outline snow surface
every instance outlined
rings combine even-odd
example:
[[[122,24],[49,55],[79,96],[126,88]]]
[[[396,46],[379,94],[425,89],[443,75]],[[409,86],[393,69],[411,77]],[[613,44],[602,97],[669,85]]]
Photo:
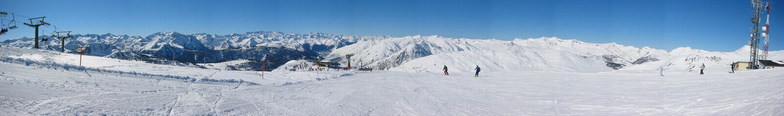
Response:
[[[445,64],[460,72],[471,71],[477,65],[497,70],[528,70],[543,71],[541,70],[572,72],[599,72],[615,70],[607,64],[631,65],[637,59],[648,56],[657,57],[668,54],[663,50],[659,50],[647,47],[639,48],[612,43],[602,44],[586,43],[579,41],[548,37],[525,39],[516,39],[512,41],[467,39],[463,38],[449,38],[438,36],[422,36],[418,35],[371,41],[364,41],[334,50],[329,56],[343,56],[349,54],[355,54],[352,58],[357,64],[363,64],[369,67],[384,69],[413,72],[425,70],[430,71],[439,71]]]
[[[439,72],[444,65],[450,66],[453,72],[469,72],[478,65],[489,71],[530,71],[597,72],[637,70],[654,70],[662,66],[667,70],[676,71],[694,71],[704,62],[710,70],[717,69],[727,72],[732,62],[748,60],[748,47],[743,47],[735,52],[714,52],[684,47],[669,51],[647,47],[624,46],[613,43],[588,43],[576,40],[553,37],[518,39],[508,41],[489,39],[484,40],[460,38],[451,38],[434,35],[430,36],[385,37],[379,36],[353,36],[319,33],[302,34],[260,31],[240,34],[219,35],[202,33],[190,34],[183,34],[175,32],[159,32],[145,37],[107,34],[92,34],[74,35],[75,40],[66,42],[66,52],[82,46],[88,46],[89,55],[132,60],[138,60],[153,63],[227,70],[260,70],[260,59],[267,59],[267,67],[277,67],[291,60],[297,59],[318,60],[323,58],[342,57],[349,54],[354,54],[352,61],[355,67],[366,67],[378,70],[391,70],[409,72]],[[12,46],[22,48],[32,47],[31,37],[0,42],[1,46]],[[42,42],[43,49],[55,50],[59,48],[59,40],[53,39],[53,41]],[[770,59],[775,60],[784,60],[781,51],[771,51]],[[41,57],[39,56],[23,56],[27,57]]]
[[[784,115],[784,69],[767,69],[730,73],[709,67],[706,75],[685,71],[691,64],[716,61],[713,55],[733,55],[729,53],[711,52],[684,49],[671,52],[701,53],[690,62],[676,62],[677,60],[663,60],[651,62],[652,66],[640,65],[634,69],[587,73],[578,71],[558,70],[553,71],[533,70],[491,70],[481,73],[481,77],[474,77],[471,71],[456,71],[447,76],[437,72],[389,71],[362,72],[358,71],[280,71],[264,72],[265,77],[261,79],[261,73],[254,71],[230,71],[152,64],[99,57],[83,56],[88,61],[78,66],[78,55],[36,50],[3,47],[0,51],[0,114],[9,115],[778,115]],[[655,69],[650,69],[658,63],[669,63],[679,67],[685,65],[684,71],[674,67],[661,77]],[[456,52],[427,57],[443,57],[468,53]],[[715,63],[717,67],[726,61],[731,61],[736,59],[723,59]],[[493,51],[499,56],[510,51]],[[298,64],[302,61],[293,61],[292,64]],[[501,67],[506,68],[526,68],[522,67]],[[456,62],[462,59],[453,58]],[[456,67],[449,69],[462,70]]]
[[[668,51],[646,47],[625,46],[614,43],[587,43],[577,40],[548,37],[524,39],[517,39],[510,41],[496,40],[492,39],[484,40],[457,38],[450,38],[438,36],[408,36],[402,37],[371,41],[364,41],[334,50],[329,56],[336,57],[354,54],[351,61],[363,67],[371,67],[396,71],[411,72],[421,72],[440,73],[445,65],[453,72],[473,72],[475,66],[482,67],[484,72],[539,71],[576,72],[591,73],[625,71],[632,72],[639,70],[657,70],[661,67],[669,72],[687,72],[698,71],[701,65],[706,64],[706,70],[714,72],[730,72],[730,63],[741,61],[749,61],[750,46],[743,46],[734,52],[715,52],[683,47]],[[770,51],[769,59],[776,60],[784,60],[783,51]]]
[[[215,63],[201,63],[197,65],[199,65],[209,69],[224,70],[229,70],[229,67],[236,66],[240,65],[244,63],[248,63],[252,61],[244,59],[238,59],[240,60],[235,60],[223,62]]]
[[[133,61],[114,59],[104,57],[90,56],[82,56],[82,63],[79,67],[79,54],[73,54],[61,53],[44,50],[37,50],[9,47],[3,47],[0,50],[0,58],[15,60],[22,60],[25,62],[32,62],[38,64],[50,64],[63,65],[71,67],[86,68],[91,68],[103,70],[120,71],[130,73],[139,73],[157,75],[166,75],[186,77],[201,80],[234,81],[243,81],[256,84],[269,85],[280,85],[318,80],[323,80],[340,77],[354,73],[350,71],[320,72],[275,72],[277,73],[266,72],[265,76],[276,78],[262,78],[261,72],[255,71],[225,71],[221,69],[206,69],[195,67],[187,67],[158,64],[152,64],[139,61]]]

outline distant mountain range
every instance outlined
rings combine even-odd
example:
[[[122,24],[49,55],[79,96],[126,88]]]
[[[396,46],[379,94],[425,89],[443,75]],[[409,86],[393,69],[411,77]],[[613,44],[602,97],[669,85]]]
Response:
[[[85,51],[90,51],[87,55],[100,56],[121,59],[146,61],[151,63],[196,66],[200,63],[213,63],[237,60],[245,60],[250,61],[239,64],[244,66],[230,66],[235,70],[261,70],[261,60],[265,59],[269,68],[274,68],[292,59],[299,59],[316,60],[329,53],[334,49],[362,41],[384,38],[380,36],[350,36],[320,33],[298,34],[275,32],[262,32],[251,32],[240,34],[221,35],[200,33],[194,34],[183,34],[175,32],[159,32],[145,37],[137,36],[106,34],[80,34],[66,40],[65,51],[72,52],[81,47],[86,47]],[[0,45],[27,48],[31,48],[33,44],[33,38],[23,38],[3,41]],[[49,50],[60,50],[60,40],[48,38],[48,41],[40,43],[41,48]]]
[[[577,72],[598,72],[620,70],[656,69],[662,67],[678,70],[693,70],[703,63],[716,67],[728,67],[731,62],[747,60],[749,47],[743,47],[735,52],[711,52],[683,47],[668,51],[646,47],[641,48],[610,43],[600,44],[550,37],[510,40],[450,38],[438,36],[413,36],[397,37],[375,36],[353,36],[319,33],[299,34],[261,31],[241,34],[220,35],[200,33],[194,34],[183,34],[175,32],[159,32],[145,37],[107,34],[91,34],[75,35],[72,39],[66,40],[65,51],[73,51],[81,46],[88,47],[89,55],[131,60],[140,60],[152,63],[234,70],[261,70],[261,60],[266,58],[269,71],[293,59],[316,60],[353,54],[352,63],[353,67],[367,67],[383,70],[393,70],[417,72],[437,72],[445,65],[450,66],[453,71],[469,71],[478,66],[497,71],[554,71]],[[1,42],[0,46],[31,48],[33,43],[30,37]],[[44,50],[60,50],[59,40],[50,39],[40,44]],[[771,59],[782,59],[781,51],[771,51]]]

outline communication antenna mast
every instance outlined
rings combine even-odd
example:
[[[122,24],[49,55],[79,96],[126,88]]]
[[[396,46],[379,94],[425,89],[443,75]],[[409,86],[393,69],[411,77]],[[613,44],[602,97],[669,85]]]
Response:
[[[750,19],[754,25],[752,29],[751,39],[750,44],[750,64],[749,69],[758,69],[759,67],[758,63],[759,57],[758,58],[759,45],[758,47],[760,32],[760,25],[761,20],[760,16],[763,5],[761,1],[762,0],[751,0],[752,6],[754,7],[755,11],[753,12],[754,16]]]
[[[763,30],[762,37],[766,38],[765,39],[764,42],[763,51],[764,49],[763,54],[761,59],[763,59],[767,60],[768,52],[769,35],[770,25],[769,23],[770,19],[770,2],[767,2],[765,8],[767,14],[766,15],[766,23],[764,27],[762,27],[762,32]]]
[[[65,53],[64,52],[64,42],[65,44],[64,40],[67,38],[69,38],[74,37],[69,33],[72,31],[56,31],[55,34],[52,35],[52,37],[57,38],[61,41],[61,52]]]
[[[38,49],[39,47],[39,31],[38,31],[40,26],[45,25],[51,25],[43,20],[47,17],[43,16],[45,17],[39,17],[31,18],[27,19],[30,20],[30,23],[23,23],[28,26],[36,28],[35,29],[35,35],[34,48]],[[34,20],[36,20],[35,22],[34,24]]]

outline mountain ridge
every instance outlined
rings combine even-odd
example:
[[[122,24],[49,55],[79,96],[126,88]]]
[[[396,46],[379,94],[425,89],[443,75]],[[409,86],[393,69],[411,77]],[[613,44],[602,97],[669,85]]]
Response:
[[[641,47],[629,46],[613,43],[589,43],[574,39],[564,39],[556,37],[547,37],[507,40],[485,39],[452,38],[435,35],[419,35],[399,37],[377,36],[355,36],[321,33],[303,34],[263,31],[222,35],[202,33],[186,34],[175,32],[160,32],[145,36],[135,36],[107,34],[75,34],[73,41],[66,41],[66,51],[71,52],[81,46],[87,46],[88,55],[99,56],[130,60],[139,60],[161,64],[184,65],[200,67],[204,63],[216,63],[232,61],[244,61],[230,68],[240,70],[260,70],[262,60],[271,61],[265,64],[272,69],[289,61],[297,59],[316,60],[332,57],[342,57],[349,54],[354,54],[353,61],[354,67],[369,67],[384,70],[419,71],[438,72],[442,65],[457,66],[455,71],[469,71],[473,66],[480,65],[493,69],[516,70],[548,70],[572,72],[597,72],[634,69],[642,69],[637,65],[665,62],[673,63],[674,59],[712,59],[699,57],[710,57],[714,60],[723,59],[741,60],[748,55],[748,47],[742,47],[734,52],[715,52],[685,47],[680,47],[669,51],[645,46]],[[0,42],[2,46],[32,47],[32,41],[28,37]],[[59,50],[59,40],[51,39],[41,43],[42,49]],[[683,70],[693,70],[695,64],[703,60],[694,60]],[[726,63],[722,60],[722,66]],[[713,54],[719,55],[707,56]]]
[[[245,68],[238,68],[242,70],[260,70],[262,60],[269,60],[268,67],[273,68],[291,59],[306,59],[315,60],[319,58],[321,54],[325,54],[336,48],[352,44],[358,41],[383,38],[380,36],[354,36],[320,33],[301,34],[265,31],[258,31],[241,34],[234,34],[222,35],[201,33],[191,34],[184,34],[177,32],[159,32],[144,36],[135,36],[108,34],[75,34],[73,38],[66,40],[65,48],[67,52],[73,52],[80,47],[86,47],[87,55],[99,56],[130,60],[140,60],[154,63],[199,66],[195,63],[213,63],[244,59],[253,61],[243,64]],[[32,39],[22,38],[0,42],[4,46],[9,46],[25,48],[32,47]],[[50,41],[39,42],[43,50],[60,50],[60,41],[47,36],[42,36]],[[263,57],[267,54],[275,54],[274,57]]]

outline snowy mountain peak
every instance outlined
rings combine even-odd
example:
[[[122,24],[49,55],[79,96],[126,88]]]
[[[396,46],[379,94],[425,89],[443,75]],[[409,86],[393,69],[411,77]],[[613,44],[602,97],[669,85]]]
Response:
[[[423,38],[446,38],[448,37],[444,37],[439,35],[428,35],[426,36],[420,36]]]
[[[576,44],[583,44],[584,42],[578,40],[572,39],[563,39],[556,37],[542,37],[538,38],[534,38],[522,39],[518,38],[514,40],[513,41],[513,42],[528,43],[546,45],[563,45],[570,46]]]
[[[181,48],[191,50],[207,50],[207,49],[200,41],[195,38],[194,37],[175,32],[159,32],[146,37],[146,39],[150,41],[145,45],[144,44],[144,49],[153,50],[159,50],[165,45],[170,45],[178,47],[176,48]]]
[[[425,36],[417,35],[374,41],[365,41],[334,50],[329,56],[334,57],[343,56],[347,54],[356,54],[352,59],[361,66],[408,71],[439,71],[442,65],[456,66],[457,71],[467,71],[477,65],[485,66],[499,70],[511,70],[520,69],[533,70],[552,69],[559,71],[592,72],[614,70],[635,63],[643,63],[651,61],[657,61],[658,54],[666,53],[666,51],[653,49],[643,49],[627,46],[608,44],[592,44],[572,39],[568,40],[555,37],[549,37],[522,39],[516,39],[512,41],[506,41],[491,39],[480,40],[474,39],[459,39],[436,36]],[[578,67],[572,67],[568,65],[581,65]]]
[[[751,50],[751,46],[747,45],[745,45],[741,47],[734,52],[738,53],[749,53]]]
[[[173,32],[158,32],[151,35],[152,36],[174,36],[172,35],[181,36],[185,35],[177,32],[171,31]]]
[[[698,53],[707,52],[707,51],[696,49],[694,49],[690,47],[679,47],[675,49],[674,49],[669,52],[670,54],[679,55],[694,54]]]

